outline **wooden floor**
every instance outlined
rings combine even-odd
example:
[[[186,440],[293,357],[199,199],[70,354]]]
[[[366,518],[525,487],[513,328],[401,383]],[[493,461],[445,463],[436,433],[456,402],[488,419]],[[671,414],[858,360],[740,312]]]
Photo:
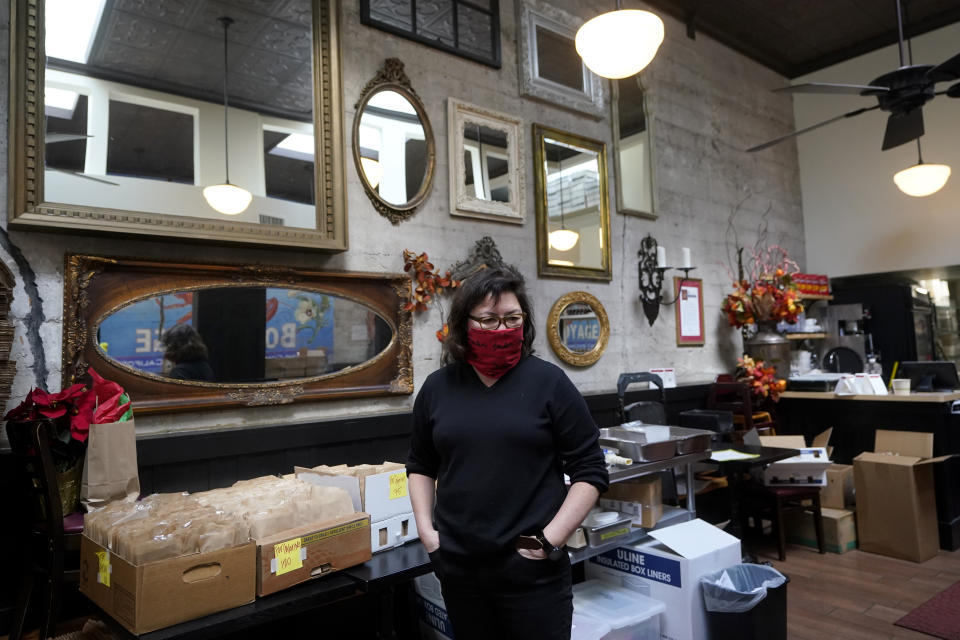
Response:
[[[895,626],[895,621],[933,596],[960,580],[960,551],[940,551],[937,557],[922,563],[899,560],[855,550],[844,554],[819,554],[814,550],[798,546],[788,546],[785,562],[778,562],[774,549],[758,551],[759,560],[769,560],[775,567],[790,578],[787,591],[788,613],[788,636],[790,640],[855,639],[869,640],[910,638],[930,640],[932,636]]]

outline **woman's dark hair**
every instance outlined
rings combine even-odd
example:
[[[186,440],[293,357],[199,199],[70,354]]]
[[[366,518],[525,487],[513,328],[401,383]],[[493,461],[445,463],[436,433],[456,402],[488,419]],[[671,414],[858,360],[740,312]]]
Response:
[[[496,304],[503,293],[514,293],[524,314],[522,356],[533,353],[533,343],[535,336],[535,325],[532,308],[527,297],[522,277],[511,271],[495,269],[485,269],[468,276],[456,291],[447,320],[449,333],[444,342],[442,363],[465,362],[468,354],[467,334],[469,315],[473,308],[485,301],[489,295]]]
[[[202,360],[208,359],[208,351],[199,333],[190,324],[181,324],[173,327],[164,332],[162,339],[165,349],[164,357],[174,363]]]

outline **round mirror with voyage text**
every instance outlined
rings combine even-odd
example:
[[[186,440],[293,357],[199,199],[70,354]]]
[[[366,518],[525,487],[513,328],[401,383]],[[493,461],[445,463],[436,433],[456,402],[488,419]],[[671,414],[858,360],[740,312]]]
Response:
[[[576,291],[561,296],[554,304],[548,316],[547,325],[548,340],[555,353],[563,362],[576,366],[587,366],[596,362],[605,350],[609,337],[609,321],[604,308],[597,298],[586,292]]]
[[[357,103],[353,131],[353,151],[356,168],[366,193],[377,210],[395,224],[412,216],[429,193],[435,168],[435,145],[431,127],[424,108],[403,70],[403,62],[392,57],[386,61],[383,69],[364,88]]]

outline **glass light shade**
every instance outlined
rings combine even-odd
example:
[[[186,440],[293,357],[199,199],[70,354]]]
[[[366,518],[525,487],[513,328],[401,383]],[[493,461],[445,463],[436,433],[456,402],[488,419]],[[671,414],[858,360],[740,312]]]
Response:
[[[946,165],[921,163],[895,173],[893,179],[898,188],[905,194],[916,197],[922,197],[930,195],[940,190],[946,183],[951,173],[950,167]]]
[[[214,210],[226,215],[237,215],[246,210],[252,201],[252,194],[247,190],[229,183],[208,186],[203,189],[203,195],[207,202]]]
[[[371,189],[376,189],[382,177],[382,170],[379,161],[371,158],[361,157],[361,166]]]
[[[634,75],[647,66],[656,54],[664,38],[664,26],[662,20],[651,12],[639,10],[618,10],[599,15],[582,25],[575,36],[575,48],[587,66],[594,74],[611,79],[619,79]]]
[[[548,239],[550,246],[559,251],[567,251],[573,248],[579,240],[579,234],[574,231],[566,229],[562,229],[549,232]]]

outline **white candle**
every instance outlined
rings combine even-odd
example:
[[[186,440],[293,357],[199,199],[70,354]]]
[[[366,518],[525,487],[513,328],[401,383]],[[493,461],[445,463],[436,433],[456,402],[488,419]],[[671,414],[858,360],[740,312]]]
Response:
[[[664,268],[667,266],[666,261],[665,248],[661,246],[657,246],[657,267]]]
[[[691,253],[689,247],[682,247],[681,251],[682,253],[681,268],[691,268]]]

